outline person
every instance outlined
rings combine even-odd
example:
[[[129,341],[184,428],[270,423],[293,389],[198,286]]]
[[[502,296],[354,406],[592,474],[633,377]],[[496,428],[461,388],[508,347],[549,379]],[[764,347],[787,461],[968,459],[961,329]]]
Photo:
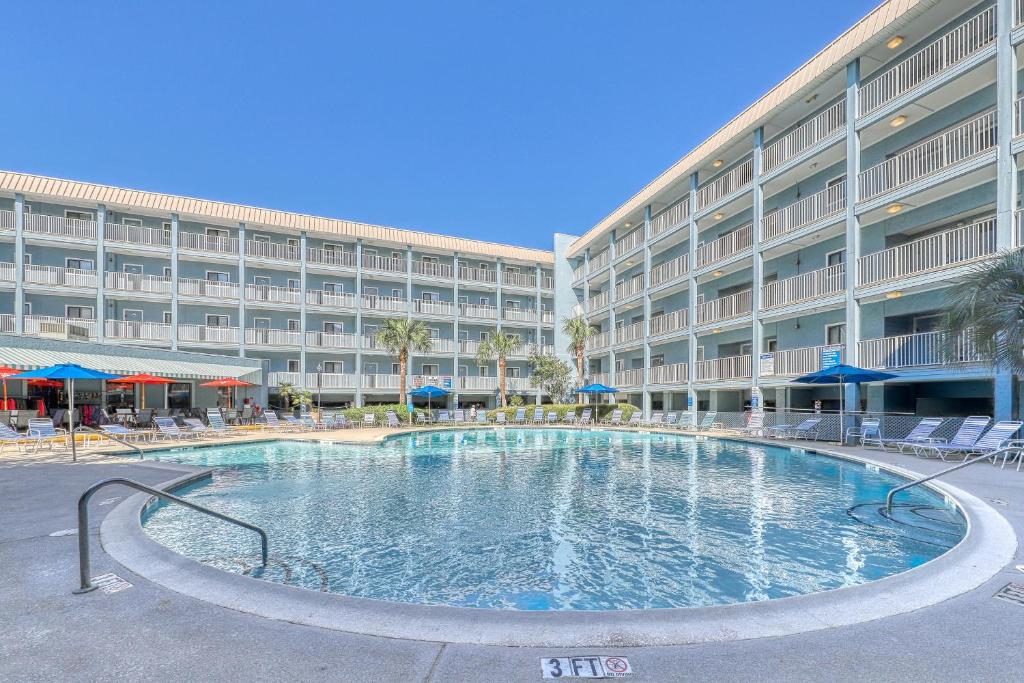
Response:
[[[475,422],[477,418],[477,404],[475,403],[471,405],[470,414],[470,420]]]

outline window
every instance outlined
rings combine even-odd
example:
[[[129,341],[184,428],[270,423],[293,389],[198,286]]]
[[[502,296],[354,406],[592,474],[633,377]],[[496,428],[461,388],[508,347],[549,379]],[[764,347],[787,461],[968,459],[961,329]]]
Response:
[[[73,210],[64,210],[65,218],[75,220],[81,220],[90,221],[94,219],[94,215],[92,212]]]
[[[488,366],[482,365],[478,367],[478,376],[483,377],[487,377],[489,371]]]
[[[31,265],[32,263],[32,258],[31,254],[26,252],[23,256],[24,265]]]
[[[215,271],[206,271],[205,276],[206,281],[215,282],[221,282],[226,283],[230,282],[230,277],[228,273]]]
[[[288,319],[287,324],[287,329],[290,331],[300,331],[300,320],[296,319]]]
[[[461,341],[468,341],[469,339],[469,332],[466,330],[460,330],[458,334],[460,342]]]
[[[206,227],[205,229],[205,233],[208,237],[219,238],[229,238],[229,231],[225,229]]]
[[[377,374],[378,370],[378,364],[375,362],[365,362],[363,366],[363,370],[365,374]]]
[[[439,295],[434,292],[423,291],[421,295],[422,300],[426,302],[435,302],[439,301]]]
[[[271,278],[268,276],[253,276],[253,284],[257,286],[263,287],[267,287],[271,285]]]
[[[705,346],[697,346],[696,351],[696,361],[701,362],[705,360]]]
[[[480,263],[479,266],[479,270],[483,271],[487,271],[491,268],[489,263]]]
[[[172,324],[172,311],[164,311],[162,315],[163,323],[168,325]]]
[[[126,264],[128,263],[122,265],[122,270],[124,273],[135,274],[139,275],[143,274],[143,269],[142,265],[136,264]]]
[[[322,372],[326,374],[344,374],[344,361],[325,361],[322,365]]]
[[[392,363],[391,366],[391,374],[396,375],[400,374],[400,364],[398,363]]]
[[[615,363],[615,371],[618,372],[625,370],[624,360],[620,358],[616,358]]]
[[[252,237],[253,241],[258,242],[266,243],[270,243],[271,241],[270,237],[266,235],[258,234],[254,234]]]
[[[480,331],[479,334],[479,340],[482,342],[486,341],[489,339],[490,333],[487,331]]]
[[[765,338],[765,348],[766,352],[776,352],[778,349],[778,345],[777,338],[773,337]]]
[[[508,265],[505,268],[505,272],[506,272],[510,274],[519,274],[520,270],[518,266],[514,266]]]
[[[25,302],[23,305],[23,310],[25,315],[31,315],[32,313],[32,306],[31,302]]]
[[[191,384],[186,382],[184,383],[176,383],[168,385],[167,400],[167,404],[169,409],[189,410],[191,407]]]
[[[169,266],[164,266],[162,270],[164,278],[171,278],[172,276],[172,268]]]
[[[503,303],[504,307],[508,309],[520,309],[521,302],[514,300],[510,300],[506,299]]]
[[[90,306],[70,306],[65,306],[65,317],[71,319],[94,319],[94,309]]]
[[[842,344],[845,343],[845,323],[826,325],[826,343],[830,345]]]
[[[293,279],[291,278],[287,280],[287,287],[290,289],[296,290],[300,288],[300,283],[299,279]]]
[[[436,364],[421,364],[421,374],[428,376],[437,376],[439,373],[439,366]]]
[[[122,225],[141,228],[143,224],[140,219],[130,218],[124,218],[120,221]]]
[[[323,286],[323,290],[327,292],[338,294],[344,293],[345,288],[343,283],[325,282]]]
[[[298,239],[294,238],[286,238],[286,245],[293,248],[298,248],[300,244]]]
[[[926,315],[914,317],[913,322],[913,333],[917,334],[931,332],[941,329],[944,321],[944,316],[941,314],[930,314]]]
[[[845,249],[835,251],[831,252],[826,255],[826,266],[833,266],[842,264],[845,260]]]
[[[378,331],[379,327],[375,324],[364,324],[363,327],[364,334],[369,335],[375,335]]]
[[[75,258],[69,258],[71,257],[65,259],[65,267],[71,269],[88,270],[90,271],[95,270],[95,263],[93,259]]]
[[[138,309],[124,309],[122,312],[122,319],[125,321],[139,322],[143,321],[143,311]]]
[[[343,252],[344,250],[342,246],[337,244],[331,243],[324,243],[322,249],[327,252]]]
[[[172,222],[162,222],[162,228],[165,236],[169,239],[172,231]]]
[[[665,362],[664,361],[664,357],[663,353],[658,355],[651,356],[650,362],[651,367],[657,367],[664,366]]]
[[[332,322],[323,322],[323,332],[330,334],[344,334],[344,322]]]
[[[300,361],[296,359],[288,359],[287,362],[287,371],[291,373],[296,373],[301,372],[300,367]]]
[[[400,299],[403,298],[403,290],[399,289],[392,289],[391,292],[391,296],[396,299]]]
[[[429,256],[425,255],[421,257],[421,262],[426,265],[438,265],[438,258],[434,256]]]
[[[482,306],[488,306],[490,305],[490,301],[489,297],[481,296],[479,299],[479,304]]]
[[[363,293],[368,296],[372,296],[374,297],[378,295],[378,288],[375,286],[368,286],[364,285],[363,289]]]
[[[257,317],[253,319],[253,327],[257,329],[270,329],[270,319],[263,317]]]
[[[436,328],[428,328],[429,335],[432,340],[440,339],[440,329]]]
[[[752,349],[752,343],[744,343],[740,345],[739,354],[740,356],[747,355],[751,355]]]
[[[468,366],[459,364],[458,369],[458,377],[464,377],[468,376]]]
[[[229,327],[230,323],[229,316],[217,314],[207,314],[205,317],[207,327]]]
[[[460,295],[458,298],[458,302],[460,306],[463,305],[468,305],[469,303],[469,297],[464,295]]]
[[[521,375],[521,368],[514,366],[506,366],[506,378],[519,378]]]

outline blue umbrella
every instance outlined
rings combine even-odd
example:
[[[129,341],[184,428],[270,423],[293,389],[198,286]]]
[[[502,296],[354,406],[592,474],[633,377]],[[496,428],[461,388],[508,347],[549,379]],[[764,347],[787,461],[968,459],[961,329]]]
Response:
[[[840,384],[840,419],[839,440],[843,443],[844,426],[843,391],[844,385],[848,383],[855,384],[888,380],[898,376],[884,372],[861,368],[844,364],[838,364],[795,378],[794,382],[809,384]]]
[[[409,395],[415,397],[428,399],[428,412],[431,408],[431,399],[447,396],[450,392],[442,388],[432,385],[426,385],[409,392]]]
[[[599,383],[594,383],[585,386],[577,390],[576,393],[593,394],[618,393],[618,390]]]
[[[68,380],[68,410],[69,432],[73,457],[73,461],[77,461],[76,443],[75,445],[73,415],[74,405],[73,401],[74,379],[94,379],[104,380],[117,378],[122,375],[113,374],[87,368],[74,364],[59,364],[25,372],[10,377],[20,379],[43,379]]]

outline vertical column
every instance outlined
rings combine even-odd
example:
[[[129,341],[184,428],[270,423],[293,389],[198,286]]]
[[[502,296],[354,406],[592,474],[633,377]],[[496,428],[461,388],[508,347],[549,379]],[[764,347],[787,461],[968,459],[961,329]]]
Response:
[[[179,287],[178,282],[179,260],[178,254],[179,236],[179,214],[171,214],[170,255],[171,281],[170,285],[171,293],[171,325],[170,334],[172,350],[177,350],[179,342]]]
[[[14,304],[15,326],[15,334],[23,335],[25,330],[24,321],[25,308],[24,281],[25,241],[24,243],[25,197],[21,194],[16,194],[14,203],[15,223],[15,300]]]
[[[543,313],[542,304],[542,267],[538,264],[535,268],[535,275],[536,281],[535,285],[536,307],[536,314],[535,343],[539,354],[543,351],[542,317]],[[542,391],[539,387],[536,389],[535,402],[536,405],[541,405],[542,401]]]
[[[301,385],[304,389],[306,385],[307,359],[307,341],[306,337],[307,325],[307,300],[306,296],[307,286],[307,233],[304,229],[300,234],[300,276],[299,280],[300,298],[300,373]]]
[[[502,308],[503,304],[502,297],[502,280],[503,278],[502,259],[498,258],[496,261],[495,275],[496,273],[496,306],[497,316],[496,329],[500,332],[502,329],[503,312]]]
[[[584,261],[583,294],[582,308],[584,320],[590,325],[590,309],[589,298],[590,300],[589,287],[590,251],[589,245],[585,250],[583,256]],[[585,348],[584,355],[584,377],[580,380],[585,381],[590,375],[590,354],[589,349]]]
[[[406,281],[407,311],[407,320],[411,320],[413,311],[412,263],[412,249],[411,245],[407,245],[406,250]],[[409,361],[406,368],[406,381],[407,391],[411,391],[413,387],[412,381],[414,356],[410,353]]]
[[[763,188],[761,183],[762,157],[764,142],[764,128],[760,127],[754,132],[754,145],[752,157],[752,188],[753,210],[752,241],[752,319],[751,376],[752,380],[751,401],[751,408],[763,409],[764,398],[761,394],[759,376],[759,357],[763,349],[763,323],[760,315],[763,278],[763,255],[760,248],[763,211]]]
[[[354,402],[356,407],[363,406],[362,389],[363,363],[362,359],[363,340],[362,312],[362,300],[363,288],[362,281],[363,259],[363,243],[360,238],[356,244],[356,276],[355,287],[356,291],[355,298],[356,332],[355,385]]]
[[[1011,249],[1019,240],[1015,235],[1015,214],[1018,193],[1016,160],[1010,150],[1015,131],[1014,107],[1018,89],[1016,52],[1010,40],[1014,22],[1014,0],[997,0],[997,54],[996,58],[997,74],[997,143],[998,147],[997,170],[996,245],[999,250]],[[994,417],[998,420],[1009,420],[1013,413],[1014,377],[1005,368],[997,368],[994,379]]]
[[[644,279],[643,306],[643,327],[642,334],[644,359],[642,377],[642,402],[644,419],[650,419],[652,398],[649,392],[651,351],[648,339],[649,333],[649,323],[651,315],[650,280],[651,263],[652,261],[650,243],[650,226],[652,214],[651,206],[647,205],[644,210],[644,244],[643,251],[644,265],[642,275]]]
[[[697,349],[697,337],[695,331],[697,320],[696,298],[697,294],[697,283],[695,278],[697,245],[699,233],[695,217],[697,209],[696,200],[699,181],[698,175],[695,171],[690,177],[690,190],[688,199],[689,207],[688,213],[689,217],[688,284],[689,303],[688,310],[688,362],[687,385],[687,410],[691,412],[696,416],[697,400],[694,384],[696,377]]]
[[[846,318],[845,325],[846,335],[845,362],[852,365],[858,365],[860,333],[860,304],[856,297],[856,266],[860,253],[860,232],[859,221],[855,208],[859,196],[860,150],[860,138],[856,126],[858,106],[860,71],[859,59],[847,65],[846,116],[847,124],[846,149],[846,252],[845,256],[846,284]],[[858,410],[860,393],[858,384],[848,384],[844,392],[847,410]]]
[[[239,223],[238,230],[238,267],[239,289],[239,306],[238,310],[240,337],[240,347],[239,353],[240,357],[246,357],[246,344],[245,333],[246,321],[245,290],[246,285],[245,278],[245,262],[246,242],[245,244],[246,227],[244,223]]]
[[[614,261],[616,257],[615,246],[617,231],[613,229],[609,234],[608,258],[609,266],[609,282],[608,286],[609,312],[609,349],[608,353],[609,369],[609,384],[614,387],[615,382],[616,364],[615,342],[616,338],[616,318],[615,305],[617,300],[616,293],[616,270]],[[617,400],[617,394],[608,394],[608,402],[614,404]]]
[[[104,242],[105,238],[105,229],[107,214],[106,206],[102,204],[97,204],[97,232],[96,259],[95,265],[97,280],[97,288],[95,312],[97,341],[101,343],[105,340],[106,307],[105,296],[105,281],[106,263]]]
[[[459,256],[458,252],[454,252],[453,257],[453,337],[453,368],[452,395],[453,405],[459,406],[459,391],[461,387],[461,380],[459,376],[459,369],[461,348],[460,335],[460,324],[461,308],[459,303],[460,291]]]

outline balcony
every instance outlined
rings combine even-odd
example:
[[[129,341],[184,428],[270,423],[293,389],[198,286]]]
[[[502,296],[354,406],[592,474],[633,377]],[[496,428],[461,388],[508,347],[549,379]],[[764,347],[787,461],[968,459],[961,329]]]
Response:
[[[704,382],[747,379],[751,379],[751,355],[741,355],[701,361],[697,362],[695,369],[696,381]]]
[[[710,242],[699,244],[696,253],[698,269],[706,267],[723,261],[752,248],[752,224],[747,224]]]
[[[430,353],[439,354],[450,354],[455,352],[455,341],[451,339],[431,338],[431,349]]]
[[[588,311],[592,313],[600,310],[608,306],[610,302],[610,295],[609,291],[604,291],[590,297],[588,301]]]
[[[616,301],[622,301],[642,293],[644,289],[644,278],[641,273],[629,279],[618,282],[615,287],[615,297]]]
[[[497,307],[491,305],[459,303],[460,315],[464,317],[492,320],[497,320]]]
[[[697,307],[697,324],[707,324],[739,317],[750,314],[752,310],[752,290],[745,290],[738,293],[701,303]]]
[[[536,322],[538,318],[536,309],[526,309],[522,308],[504,307],[502,313],[502,318],[507,321],[526,322]]]
[[[297,245],[284,244],[260,240],[246,240],[245,245],[245,251],[246,255],[254,258],[258,258],[299,262],[301,259],[301,248]]]
[[[61,217],[27,213],[24,217],[24,230],[27,235],[44,235],[74,239],[93,240],[97,239],[97,223],[92,220],[85,220],[65,218]]]
[[[861,341],[859,345],[860,363],[863,367],[877,369],[894,369],[920,367],[954,365],[978,362],[984,360],[967,336],[952,339],[946,331],[934,331],[923,333],[895,336]]]
[[[590,378],[589,376],[590,383],[604,384],[605,386],[609,386],[610,382],[612,381],[608,373],[590,373]]]
[[[969,225],[935,234],[858,258],[858,285],[865,286],[900,280],[910,277],[943,270],[968,263],[995,254],[997,250],[996,235],[996,219],[991,217]]]
[[[413,299],[414,308],[414,312],[429,315],[450,316],[454,315],[454,303],[445,301],[435,301],[420,299]]]
[[[301,305],[302,295],[302,290],[298,289],[277,286],[248,284],[245,288],[245,293],[246,301],[250,302],[271,303],[296,305]]]
[[[509,391],[525,392],[533,390],[531,378],[527,377],[506,377],[506,390]]]
[[[1024,24],[1024,0],[1014,0],[1014,27],[1018,27]]]
[[[459,345],[459,353],[463,355],[474,356],[478,353],[480,344],[480,342],[473,340],[460,340]]]
[[[847,207],[846,181],[844,181],[808,196],[782,209],[768,213],[762,218],[762,235],[765,242],[771,241],[833,216],[837,217],[843,214]]]
[[[697,210],[699,211],[723,201],[731,196],[747,189],[752,185],[753,175],[753,162],[751,158],[702,187],[697,191]]]
[[[614,385],[616,388],[625,387],[635,387],[643,385],[643,368],[616,371],[614,374]]]
[[[298,372],[290,372],[277,371],[268,373],[268,386],[276,387],[282,384],[289,384],[297,387],[302,385],[302,374]],[[315,372],[314,374],[314,383],[315,381]]]
[[[96,339],[97,324],[96,319],[72,318],[38,315],[27,315],[24,319],[24,333],[28,335],[56,339],[67,339],[90,340]]]
[[[109,290],[136,293],[160,295],[170,295],[172,290],[172,281],[168,277],[121,272],[105,272],[105,287]]]
[[[178,343],[191,343],[217,345],[222,344],[238,345],[240,338],[238,327],[198,325],[196,324],[178,324]]]
[[[554,324],[554,311],[550,310],[541,310],[541,324]]]
[[[362,349],[368,351],[389,352],[387,348],[380,342],[376,334],[364,334],[362,337]]]
[[[112,339],[142,342],[156,342],[169,344],[171,339],[171,326],[168,324],[137,321],[115,320],[106,320],[104,326],[105,337]]]
[[[685,276],[689,273],[689,254],[683,254],[652,268],[650,272],[650,285],[652,288],[669,283]]]
[[[452,279],[454,275],[454,267],[449,264],[443,264],[431,261],[415,260],[412,263],[412,270],[414,275],[422,276],[432,278]]]
[[[763,173],[768,173],[802,154],[820,142],[833,136],[846,127],[846,100],[842,99],[776,141],[764,148],[762,155]]]
[[[555,282],[554,277],[545,275],[541,279],[541,288],[545,290],[553,290]]]
[[[615,249],[616,259],[624,258],[642,247],[644,243],[644,229],[640,226],[615,242]]]
[[[301,345],[301,333],[297,330],[265,328],[245,328],[245,344],[255,346],[291,346],[296,347]]]
[[[844,292],[846,287],[845,264],[838,264],[770,283],[762,286],[762,304],[764,309],[768,310],[833,296]]]
[[[305,387],[314,391],[318,390],[355,389],[357,382],[357,375],[352,374],[330,373],[322,373],[310,372],[305,375]]]
[[[496,270],[488,268],[475,268],[460,266],[458,270],[460,281],[484,283],[489,284],[493,284],[497,282],[497,277]]]
[[[14,314],[0,314],[0,333],[9,334],[14,334],[16,329],[16,322]]]
[[[1022,105],[1024,105],[1024,98],[1018,98],[1014,104],[1014,136],[1017,137],[1024,135],[1024,109],[1022,109]],[[1020,0],[1023,4],[1024,0]]]
[[[990,111],[948,131],[938,134],[887,160],[862,172],[858,177],[861,200],[868,200],[900,188],[990,150],[996,146],[996,112]]]
[[[405,273],[407,268],[407,263],[405,257],[385,257],[364,253],[362,257],[362,267],[365,269],[390,273]]]
[[[216,281],[188,278],[179,278],[178,285],[178,293],[183,296],[191,296],[227,300],[238,300],[240,291],[238,283]]]
[[[474,376],[461,376],[456,378],[458,387],[462,390],[491,392],[498,388],[498,377]]]
[[[834,349],[834,346],[816,346],[791,349],[773,352],[772,372],[759,371],[760,376],[764,377],[779,376],[786,377],[797,376],[821,370],[821,353],[827,349]]]
[[[178,239],[179,249],[197,252],[207,255],[239,255],[239,242],[237,238],[227,237],[189,232],[179,232]]]
[[[688,382],[688,363],[673,363],[675,364],[662,365],[649,368],[649,384],[656,385],[680,384]]]
[[[8,210],[0,210],[0,231],[10,232],[16,230],[16,215],[14,211]]]
[[[652,316],[649,322],[649,336],[657,336],[682,331],[688,329],[688,309],[684,308],[665,314]]]
[[[345,251],[338,249],[307,248],[307,264],[310,265],[335,267],[350,268],[356,268],[356,256],[355,252]]]
[[[689,195],[688,195],[652,218],[651,223],[651,238],[652,240],[662,234],[675,229],[681,226],[689,220]]]
[[[305,342],[308,347],[331,349],[355,349],[356,345],[356,337],[354,334],[342,333],[332,333],[312,331],[305,332]]]
[[[353,293],[318,290],[306,290],[306,302],[308,305],[338,308],[354,309],[357,305],[357,298]]]
[[[590,258],[589,261],[589,274],[594,274],[609,264],[610,260],[610,250],[605,250],[599,254]]]
[[[361,297],[362,307],[364,310],[387,312],[406,312],[408,308],[407,301],[402,298],[363,294]]]
[[[505,286],[524,288],[536,288],[537,284],[535,273],[523,273],[521,272],[502,270],[502,282]]]
[[[584,264],[581,263],[573,269],[573,281],[576,282],[580,281],[584,278],[586,269]]]
[[[160,247],[169,248],[171,244],[171,233],[162,229],[112,223],[106,223],[104,227],[104,234],[105,242],[134,246],[151,247]]]
[[[587,338],[586,343],[587,350],[599,350],[607,348],[611,345],[612,335],[612,331],[605,331],[593,335]]]
[[[615,329],[615,344],[623,344],[634,343],[642,340],[644,335],[644,323],[639,321],[634,323],[620,327]]]
[[[989,7],[893,67],[861,86],[859,93],[859,115],[863,116],[875,111],[902,95],[941,75],[994,42],[996,37],[996,22],[995,7]]]
[[[373,389],[384,389],[399,390],[400,384],[401,376],[396,374],[362,374],[362,387],[364,390]]]
[[[0,282],[8,282],[13,283],[17,276],[15,264],[10,262],[0,262]]]
[[[88,270],[36,265],[25,265],[24,270],[25,283],[50,286],[78,288],[95,288],[97,284],[97,274],[95,270]]]

